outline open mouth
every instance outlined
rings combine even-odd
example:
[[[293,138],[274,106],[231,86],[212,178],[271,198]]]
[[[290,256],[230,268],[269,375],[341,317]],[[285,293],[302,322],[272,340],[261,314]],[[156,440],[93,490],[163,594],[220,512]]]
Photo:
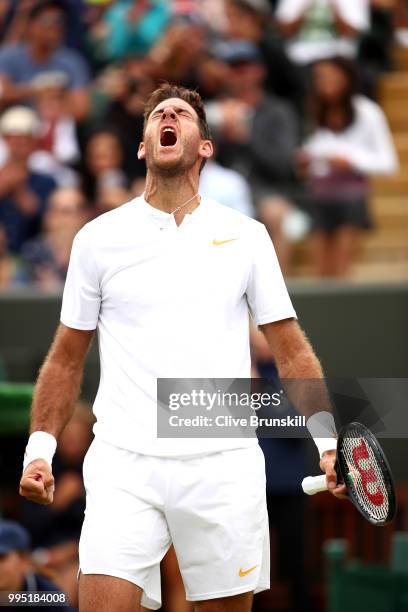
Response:
[[[177,141],[177,137],[176,133],[174,129],[170,127],[166,127],[161,131],[160,138],[160,142],[161,146],[166,147],[170,147],[175,145]]]

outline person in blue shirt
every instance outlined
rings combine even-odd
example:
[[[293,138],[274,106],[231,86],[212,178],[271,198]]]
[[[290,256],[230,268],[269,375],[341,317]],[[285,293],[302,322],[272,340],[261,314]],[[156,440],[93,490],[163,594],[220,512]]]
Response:
[[[38,129],[38,119],[34,111],[26,107],[16,106],[7,110],[0,119],[0,132],[6,144],[7,150],[5,163],[0,168],[0,224],[5,230],[9,250],[15,254],[20,252],[25,241],[35,236],[40,230],[42,218],[46,209],[49,195],[56,187],[56,183],[50,175],[33,172],[30,168],[29,159],[36,146]]]
[[[69,106],[75,119],[79,121],[86,117],[90,108],[90,99],[87,87],[89,82],[89,71],[86,63],[80,54],[76,51],[63,46],[66,16],[62,4],[54,0],[40,0],[31,9],[28,20],[26,42],[6,45],[0,50],[0,89],[2,93],[2,102],[8,105],[18,103],[32,103],[34,91],[33,78],[45,72],[63,73],[66,78],[69,95]]]

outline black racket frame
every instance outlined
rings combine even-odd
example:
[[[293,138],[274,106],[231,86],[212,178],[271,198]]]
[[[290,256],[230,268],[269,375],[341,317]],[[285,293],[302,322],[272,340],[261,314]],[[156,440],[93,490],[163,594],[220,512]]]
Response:
[[[357,422],[353,422],[343,426],[339,433],[337,447],[337,458],[335,467],[337,475],[337,480],[338,484],[345,484],[349,498],[361,514],[372,524],[376,526],[384,526],[392,522],[395,517],[397,509],[397,504],[394,481],[390,467],[386,457],[378,441],[372,432],[363,424]],[[351,480],[347,478],[349,470],[345,457],[341,451],[344,438],[348,437],[351,430],[357,431],[360,437],[364,439],[371,448],[382,470],[385,486],[388,494],[389,506],[387,517],[383,520],[379,520],[372,517],[361,505],[358,500],[358,496]]]

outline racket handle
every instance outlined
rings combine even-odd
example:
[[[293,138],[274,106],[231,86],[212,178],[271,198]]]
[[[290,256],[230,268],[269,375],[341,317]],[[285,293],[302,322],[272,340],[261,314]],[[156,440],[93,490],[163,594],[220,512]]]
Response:
[[[303,479],[302,484],[302,488],[304,492],[309,495],[313,495],[323,491],[327,491],[327,483],[325,475],[320,475],[314,477],[310,476]]]

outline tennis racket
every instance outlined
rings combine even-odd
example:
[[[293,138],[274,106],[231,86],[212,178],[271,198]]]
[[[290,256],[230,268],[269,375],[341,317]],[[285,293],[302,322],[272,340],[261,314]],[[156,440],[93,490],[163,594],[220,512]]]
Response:
[[[389,465],[382,449],[372,432],[360,423],[354,422],[343,427],[340,432],[337,445],[337,455],[335,467],[339,484],[345,484],[349,498],[363,516],[374,525],[381,526],[388,524],[394,519],[396,511],[396,497],[394,483]],[[308,477],[303,480],[302,485],[303,490],[306,494],[311,495],[327,490],[326,475]]]

